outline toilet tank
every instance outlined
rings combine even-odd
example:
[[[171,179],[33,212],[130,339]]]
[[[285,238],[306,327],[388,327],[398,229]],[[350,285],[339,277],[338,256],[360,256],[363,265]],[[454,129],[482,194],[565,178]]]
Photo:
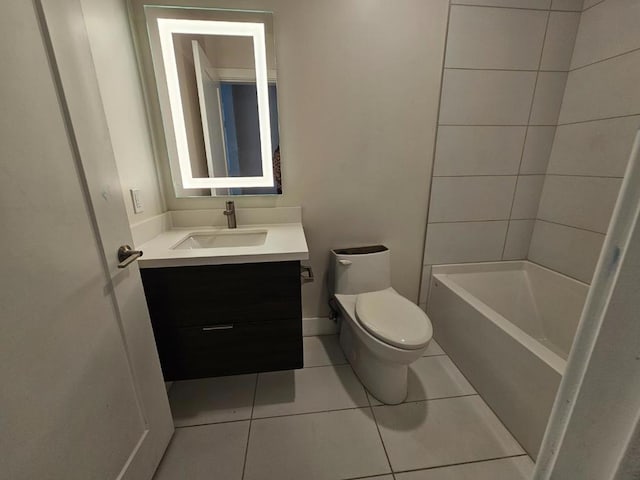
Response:
[[[390,252],[388,248],[382,245],[338,249],[332,250],[333,284],[333,293],[344,294],[355,294],[386,289],[391,287]]]

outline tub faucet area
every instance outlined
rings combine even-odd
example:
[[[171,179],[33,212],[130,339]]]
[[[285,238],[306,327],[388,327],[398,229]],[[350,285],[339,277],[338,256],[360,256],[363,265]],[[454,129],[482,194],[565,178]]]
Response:
[[[233,229],[237,228],[236,214],[234,201],[226,201],[226,208],[223,213],[227,218],[227,224],[229,229]]]

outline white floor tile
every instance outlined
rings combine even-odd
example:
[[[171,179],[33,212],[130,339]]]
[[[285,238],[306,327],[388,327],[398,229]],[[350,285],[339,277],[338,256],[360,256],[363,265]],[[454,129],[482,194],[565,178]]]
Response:
[[[323,411],[360,407],[368,405],[365,391],[349,365],[339,365],[278,372],[260,373],[258,379],[253,417],[255,418]]]
[[[169,393],[169,397],[174,423],[177,427],[246,419],[250,419],[254,393],[256,374],[243,375],[192,380],[174,382]]]
[[[249,429],[249,421],[236,422],[177,429],[153,480],[208,480],[214,477],[227,480],[240,480],[242,475],[247,437]]]
[[[384,406],[374,407],[374,411],[387,452],[394,470],[398,471],[433,467],[521,454],[525,453],[506,429],[479,396],[470,396],[421,402],[407,403],[396,406]]]
[[[412,364],[409,369],[408,380],[408,392],[406,401],[416,401],[428,399],[435,399],[465,395],[475,394],[476,392],[459,370],[447,356],[441,355],[440,356],[422,357]],[[382,403],[369,394],[370,400],[372,405],[381,405]]]
[[[326,335],[322,336],[303,337],[304,361],[304,367],[311,367],[342,364],[347,363],[339,343],[339,339],[338,335]]]
[[[445,354],[445,353],[438,343],[437,343],[435,339],[432,339],[429,344],[423,355],[424,356],[442,355]]]
[[[370,476],[384,474],[390,471],[383,447],[369,409],[348,410],[254,420],[252,424],[244,480],[268,480],[307,479],[320,480]]]
[[[529,480],[533,471],[533,463],[530,458],[526,456],[503,459],[446,467],[396,474],[396,480]]]

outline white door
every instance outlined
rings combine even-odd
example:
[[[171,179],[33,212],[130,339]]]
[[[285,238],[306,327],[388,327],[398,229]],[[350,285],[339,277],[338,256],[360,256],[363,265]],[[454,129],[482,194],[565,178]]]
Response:
[[[118,246],[132,241],[81,12],[77,0],[7,3],[0,18],[0,63],[2,67],[0,89],[0,246],[2,253],[0,283],[0,478],[17,479],[150,479],[172,435],[173,427],[137,265],[118,270],[116,254]]]

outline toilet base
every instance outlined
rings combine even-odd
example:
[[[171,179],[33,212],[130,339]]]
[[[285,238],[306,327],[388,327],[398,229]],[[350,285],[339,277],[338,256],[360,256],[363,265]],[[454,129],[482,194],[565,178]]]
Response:
[[[358,338],[356,333],[348,320],[342,319],[340,333],[340,343],[344,353],[356,374],[369,392],[377,399],[386,404],[400,404],[406,399],[408,383],[408,365],[416,358],[407,358],[407,363],[392,362],[373,353],[362,340]]]

